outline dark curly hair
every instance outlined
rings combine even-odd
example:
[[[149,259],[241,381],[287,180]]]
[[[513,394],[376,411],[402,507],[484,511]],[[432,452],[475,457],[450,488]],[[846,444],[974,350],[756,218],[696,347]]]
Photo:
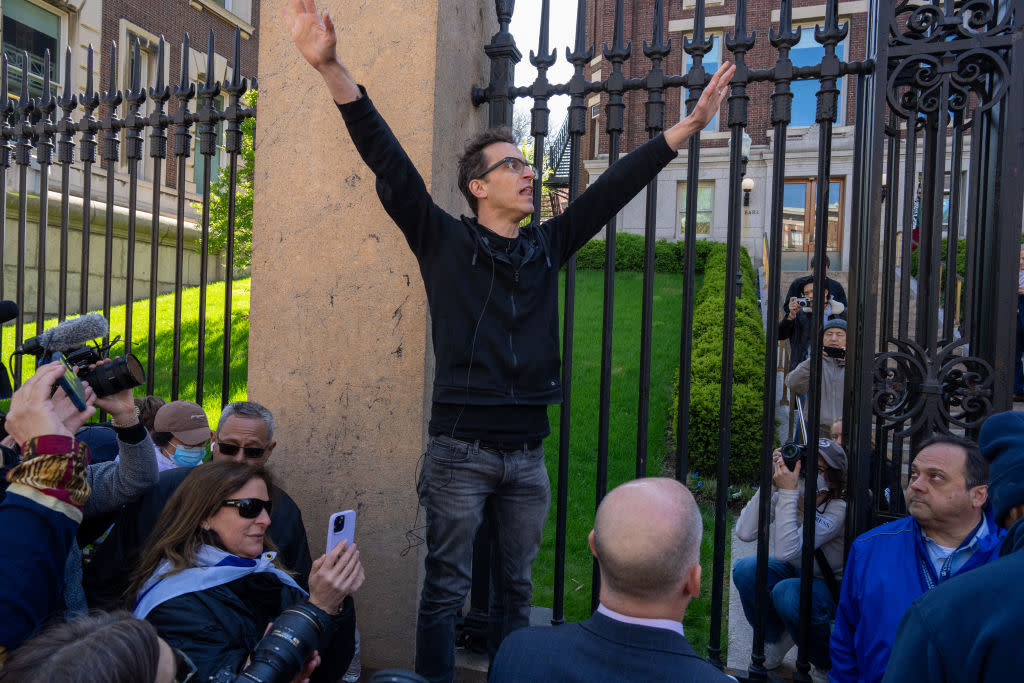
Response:
[[[469,189],[469,183],[485,170],[485,158],[482,150],[489,145],[496,143],[507,143],[515,145],[512,129],[504,125],[490,128],[475,136],[469,140],[458,162],[458,187],[465,197],[475,216],[478,211],[476,198]]]

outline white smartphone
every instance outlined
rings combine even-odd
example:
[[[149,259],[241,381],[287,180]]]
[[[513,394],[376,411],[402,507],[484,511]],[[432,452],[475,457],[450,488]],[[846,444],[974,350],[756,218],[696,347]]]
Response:
[[[356,514],[354,510],[348,510],[335,513],[329,519],[327,540],[325,553],[329,553],[341,540],[346,540],[349,546],[354,543],[354,533]]]

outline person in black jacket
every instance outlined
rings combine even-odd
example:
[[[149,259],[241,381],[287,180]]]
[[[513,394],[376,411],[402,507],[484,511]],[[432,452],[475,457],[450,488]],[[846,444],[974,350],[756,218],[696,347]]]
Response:
[[[785,314],[788,310],[788,305],[792,298],[800,296],[805,284],[813,281],[816,268],[816,259],[812,257],[810,264],[810,274],[796,278],[790,285],[782,304],[782,310]],[[826,255],[824,261],[825,265],[826,287],[830,299],[837,301],[845,307],[848,303],[846,292],[842,285],[834,279],[828,278],[828,271],[830,267],[830,258]]]
[[[145,544],[168,500],[194,468],[182,467],[161,472],[157,481],[140,499],[125,506],[118,515],[112,529],[84,570],[83,583],[89,607],[108,610],[123,606],[129,579],[128,572],[137,565],[140,549]],[[212,438],[212,457],[214,461],[235,461],[264,466],[275,448],[273,415],[265,407],[253,402],[233,402],[224,408]],[[291,571],[300,587],[305,588],[312,563],[306,534],[300,510],[284,490],[271,483],[270,495],[275,505],[271,514],[272,528],[270,533],[279,552],[279,560]]]
[[[319,640],[314,646],[325,663],[312,679],[336,680],[345,669],[354,651],[354,608],[351,596],[362,585],[364,574],[355,545],[340,544],[312,564],[308,595],[276,560],[273,544],[266,533],[271,523],[270,476],[264,468],[231,462],[217,462],[194,468],[167,504],[144,551],[132,584],[135,617],[148,620],[168,644],[183,651],[195,665],[198,680],[206,680],[222,671],[240,672],[269,625],[284,610],[300,604],[309,609],[319,627]]]
[[[428,442],[417,489],[426,513],[427,556],[417,624],[416,670],[431,681],[451,681],[454,668],[454,624],[469,587],[472,541],[480,525],[486,504],[494,531],[500,588],[491,603],[492,652],[503,635],[528,624],[532,586],[529,570],[538,549],[551,493],[541,443],[550,431],[546,406],[561,402],[557,293],[560,267],[664,168],[691,134],[702,129],[719,110],[735,67],[726,63],[714,74],[691,115],[614,164],[560,215],[546,222],[519,226],[533,212],[535,171],[515,144],[508,129],[490,129],[472,139],[458,163],[458,185],[474,215],[455,218],[435,204],[418,172],[362,88],[356,84],[337,54],[334,25],[326,12],[318,13],[313,0],[289,0],[288,17],[292,38],[303,57],[319,72],[341,112],[356,149],[376,177],[376,190],[384,209],[401,230],[418,261],[430,310],[435,366]]]

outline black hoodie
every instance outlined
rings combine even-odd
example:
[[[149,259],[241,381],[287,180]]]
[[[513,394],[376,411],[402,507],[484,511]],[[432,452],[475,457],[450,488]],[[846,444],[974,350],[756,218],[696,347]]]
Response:
[[[376,190],[386,212],[401,229],[418,262],[432,319],[432,337],[435,356],[434,403],[479,406],[547,405],[561,402],[557,297],[559,268],[660,172],[676,155],[661,135],[638,148],[605,171],[564,213],[543,223],[521,228],[518,240],[503,239],[470,217],[455,218],[434,204],[419,173],[364,91],[362,98],[339,107],[358,152],[376,176]]]

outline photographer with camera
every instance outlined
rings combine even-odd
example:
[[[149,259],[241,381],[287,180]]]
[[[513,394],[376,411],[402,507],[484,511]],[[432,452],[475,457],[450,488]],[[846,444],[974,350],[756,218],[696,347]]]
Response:
[[[356,546],[342,543],[312,563],[308,595],[278,563],[276,549],[267,534],[272,506],[270,476],[262,466],[220,461],[195,466],[168,501],[145,547],[129,593],[136,598],[134,614],[151,622],[165,641],[187,654],[197,668],[197,680],[233,680],[242,672],[246,680],[287,681],[321,655],[325,664],[312,675],[314,682],[326,672],[344,672],[354,652],[354,604],[351,597],[363,582],[364,575]],[[272,621],[268,635],[260,640]]]
[[[93,392],[85,386],[85,410],[77,410],[60,389],[51,397],[54,384],[65,371],[59,365],[51,364],[41,368],[14,393],[5,427],[21,453],[21,462],[9,471],[6,495],[0,506],[0,665],[8,652],[13,650],[59,611],[66,559],[75,542],[75,534],[91,491],[86,476],[88,448],[73,437],[75,430],[95,412]]]
[[[817,507],[815,518],[815,564],[811,614],[810,657],[813,680],[823,680],[830,665],[828,649],[831,620],[835,612],[843,568],[846,503],[843,499],[847,473],[847,457],[843,448],[831,440],[822,438],[818,443],[818,457],[813,481],[804,474],[807,465],[805,446],[791,443],[773,452],[773,487],[770,511],[775,554],[769,559],[767,583],[768,597],[765,638],[765,669],[777,668],[793,646],[799,630],[800,570],[803,547],[803,495],[808,485],[814,486]],[[756,564],[756,556],[739,559],[733,566],[733,577],[747,620],[753,625]],[[751,541],[757,539],[759,501],[761,493],[760,489],[745,506],[736,524],[735,533],[740,540]]]
[[[811,317],[813,309],[813,280],[808,279],[801,285],[798,295],[789,297],[786,309],[786,313],[780,321],[778,328],[778,336],[780,340],[788,339],[790,346],[790,356],[789,371],[794,370],[799,363],[808,358],[811,347],[811,336],[813,332],[813,321]],[[826,290],[824,317],[826,321],[845,314],[845,305],[832,297],[830,291]]]
[[[819,423],[819,434],[830,434],[832,425],[843,417],[845,362],[845,352],[847,344],[846,320],[835,318],[825,323],[822,336],[822,360]],[[793,393],[798,395],[809,394],[810,368],[811,359],[807,358],[792,369],[786,378],[786,383]]]

